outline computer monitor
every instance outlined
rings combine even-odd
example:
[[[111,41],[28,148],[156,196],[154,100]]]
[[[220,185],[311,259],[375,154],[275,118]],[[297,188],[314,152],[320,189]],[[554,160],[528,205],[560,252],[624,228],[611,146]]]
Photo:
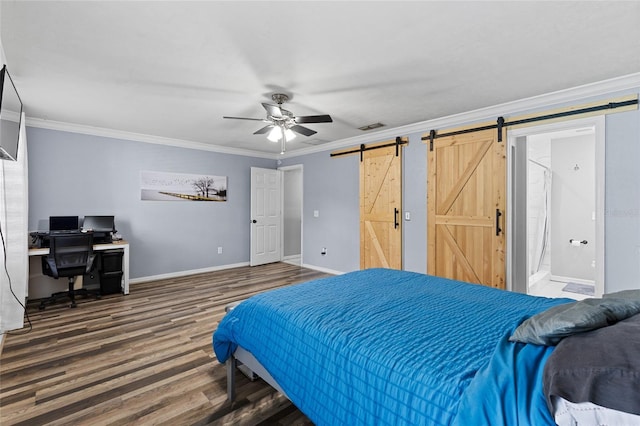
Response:
[[[79,216],[49,216],[49,231],[75,231],[79,230]]]
[[[115,232],[114,216],[85,216],[83,222],[82,229],[86,231],[92,231],[98,233],[102,232],[106,233]]]

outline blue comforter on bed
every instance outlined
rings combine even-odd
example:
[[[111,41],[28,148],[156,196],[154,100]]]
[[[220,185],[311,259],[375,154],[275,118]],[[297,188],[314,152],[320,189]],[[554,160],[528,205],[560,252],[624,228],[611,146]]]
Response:
[[[448,425],[455,420],[462,424],[491,417],[496,400],[515,411],[520,405],[537,404],[538,400],[517,400],[540,394],[542,407],[527,407],[527,419],[519,423],[553,424],[542,395],[542,384],[535,380],[526,391],[515,388],[526,374],[523,364],[536,364],[547,356],[548,348],[511,343],[505,340],[516,326],[527,317],[568,300],[539,298],[410,272],[381,269],[370,269],[278,289],[255,296],[242,303],[223,318],[213,337],[213,346],[219,361],[224,362],[239,345],[251,352],[276,380],[294,404],[318,425],[371,425],[375,424]],[[517,379],[495,386],[495,375],[510,377],[509,367],[520,372]],[[464,400],[463,395],[480,370],[482,378],[470,388],[471,399]],[[466,410],[465,417],[455,419],[461,401]],[[492,362],[495,353],[501,353],[508,362]],[[494,388],[491,394],[483,392],[484,383]]]

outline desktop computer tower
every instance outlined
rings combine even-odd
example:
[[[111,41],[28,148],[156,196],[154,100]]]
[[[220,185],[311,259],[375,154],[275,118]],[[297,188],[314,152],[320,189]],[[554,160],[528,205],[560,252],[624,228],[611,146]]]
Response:
[[[100,274],[100,289],[102,294],[108,294],[121,293],[122,289],[121,285],[123,273],[122,269],[123,257],[123,250],[115,249],[113,250],[107,250],[100,252],[101,257]]]

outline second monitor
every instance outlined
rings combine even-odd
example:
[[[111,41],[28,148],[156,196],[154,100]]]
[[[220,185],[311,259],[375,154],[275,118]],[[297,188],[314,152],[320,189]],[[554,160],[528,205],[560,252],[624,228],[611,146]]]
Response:
[[[103,242],[110,243],[112,238],[112,233],[116,231],[115,227],[114,216],[85,216],[83,221],[82,230],[85,231],[93,231],[94,235],[94,242],[97,238],[98,243]]]

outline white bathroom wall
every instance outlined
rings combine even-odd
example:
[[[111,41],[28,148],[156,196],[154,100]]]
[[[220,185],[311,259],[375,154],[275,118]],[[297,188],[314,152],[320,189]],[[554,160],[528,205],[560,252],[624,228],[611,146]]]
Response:
[[[592,264],[595,260],[595,213],[596,209],[595,188],[596,173],[595,166],[595,138],[592,134],[551,140],[551,163],[553,172],[551,230],[551,271],[554,276],[575,278],[592,281],[595,279],[595,268]],[[569,239],[587,240],[589,244],[582,244],[577,247],[570,244]]]

